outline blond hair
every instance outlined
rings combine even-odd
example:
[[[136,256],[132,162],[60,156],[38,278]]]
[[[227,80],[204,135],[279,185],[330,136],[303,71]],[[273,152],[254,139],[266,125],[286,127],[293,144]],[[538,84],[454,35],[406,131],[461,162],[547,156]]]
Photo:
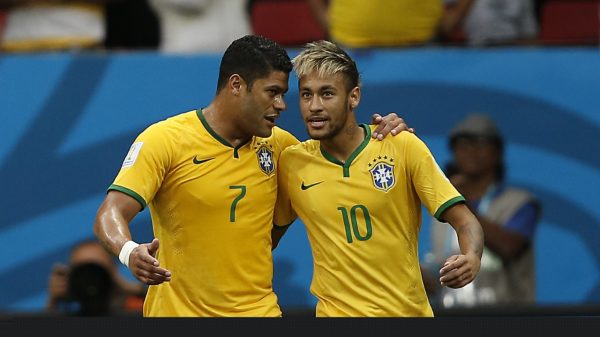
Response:
[[[349,85],[349,89],[353,88],[360,85],[359,73],[355,62],[346,52],[334,43],[329,41],[322,40],[306,44],[302,51],[292,61],[294,69],[299,79],[311,73],[316,72],[318,76],[323,78],[329,76],[335,75],[340,73],[344,75]]]

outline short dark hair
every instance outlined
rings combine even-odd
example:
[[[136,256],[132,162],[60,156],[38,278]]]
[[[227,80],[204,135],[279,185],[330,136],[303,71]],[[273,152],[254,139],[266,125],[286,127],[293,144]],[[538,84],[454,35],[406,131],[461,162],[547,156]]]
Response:
[[[277,43],[265,37],[254,35],[247,35],[232,42],[225,52],[221,60],[219,75],[217,86],[217,93],[221,91],[225,86],[230,76],[234,74],[238,74],[248,83],[248,90],[250,90],[255,80],[265,77],[273,71],[281,71],[289,74],[292,69],[292,63],[285,49]]]

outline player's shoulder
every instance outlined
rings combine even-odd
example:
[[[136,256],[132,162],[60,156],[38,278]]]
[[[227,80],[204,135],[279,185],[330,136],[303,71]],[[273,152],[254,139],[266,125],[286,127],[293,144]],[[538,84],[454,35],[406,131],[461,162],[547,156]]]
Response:
[[[287,131],[278,127],[273,127],[271,136],[264,138],[269,141],[276,145],[281,152],[286,148],[292,145],[298,144],[299,142],[297,138],[294,135]],[[261,139],[263,138],[258,138]]]
[[[284,139],[291,138],[296,139],[296,137],[292,135],[289,131],[283,129],[277,126],[274,126],[272,130],[272,135],[268,138],[280,139]]]
[[[190,126],[196,117],[196,112],[193,110],[174,115],[160,121],[156,122],[148,127],[145,131],[157,133],[161,133],[176,132],[190,127]]]
[[[288,156],[294,156],[309,155],[313,154],[320,149],[320,142],[316,140],[310,139],[305,141],[304,141],[288,147],[282,152]]]
[[[317,156],[320,149],[320,141],[310,139],[288,147],[283,151],[281,155],[280,162],[287,166],[289,164],[295,167],[295,163],[299,163],[305,161],[308,157]]]
[[[191,126],[191,117],[194,111],[187,112],[178,114],[152,124],[142,131],[138,136],[138,141],[139,141],[161,147],[172,146],[179,144],[180,140],[186,138],[185,134],[189,132],[188,130],[194,130]]]

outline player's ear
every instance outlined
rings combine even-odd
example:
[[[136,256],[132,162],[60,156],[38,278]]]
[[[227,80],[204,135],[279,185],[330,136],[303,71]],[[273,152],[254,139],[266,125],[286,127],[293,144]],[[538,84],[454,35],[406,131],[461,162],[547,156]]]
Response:
[[[245,83],[242,77],[238,74],[232,74],[229,78],[228,82],[228,86],[232,93],[237,96],[240,92],[242,87]]]
[[[350,91],[349,98],[350,107],[352,110],[356,108],[359,104],[361,95],[361,91],[359,86],[356,86]]]

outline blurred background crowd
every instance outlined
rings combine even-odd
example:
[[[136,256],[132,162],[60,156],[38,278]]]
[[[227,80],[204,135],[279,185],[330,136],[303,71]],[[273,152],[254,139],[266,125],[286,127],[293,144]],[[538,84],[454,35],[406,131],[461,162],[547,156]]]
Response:
[[[1,49],[7,52],[23,52],[57,50],[99,49],[114,50],[158,49],[167,53],[220,52],[236,37],[251,33],[267,36],[286,46],[296,46],[316,39],[330,39],[350,48],[447,45],[462,46],[497,46],[514,44],[545,45],[561,44],[580,45],[598,45],[598,2],[591,0],[422,0],[376,0],[370,1],[344,0],[118,0],[61,1],[44,0],[2,0],[0,6]]]
[[[95,242],[91,230],[98,199],[108,186],[134,135],[155,120],[209,101],[214,88],[196,83],[203,75],[210,84],[216,77],[217,57],[233,40],[247,34],[259,34],[275,40],[291,51],[309,41],[324,39],[335,41],[356,55],[365,76],[367,98],[363,113],[396,111],[423,137],[484,227],[486,247],[480,276],[474,283],[456,292],[441,288],[436,278],[442,259],[455,249],[446,227],[425,215],[420,241],[420,253],[425,284],[436,315],[575,312],[600,313],[600,253],[593,243],[599,238],[598,209],[587,205],[599,204],[600,163],[597,159],[600,118],[597,101],[600,73],[600,0],[98,0],[94,1],[0,0],[0,111],[6,146],[0,153],[0,179],[6,191],[1,200],[0,235],[3,256],[14,256],[1,263],[2,278],[0,313],[60,315],[140,315],[145,288]],[[292,231],[275,254],[275,287],[286,314],[312,316],[314,302],[308,291],[312,264],[301,222]],[[306,139],[297,117],[284,117],[281,124],[301,139]],[[105,152],[93,152],[104,159],[99,177],[92,174],[99,162],[88,158],[96,141]],[[138,236],[152,237],[148,216],[137,221]],[[21,242],[19,249],[32,251],[25,258],[12,251],[25,237],[39,243],[34,250]],[[31,154],[54,165],[42,172],[27,161]],[[296,115],[294,87],[290,82],[289,115]],[[420,60],[434,67],[420,73]],[[121,123],[125,111],[145,116],[127,116],[128,122]],[[517,64],[509,75],[503,66]],[[562,275],[552,274],[557,263]],[[164,103],[152,102],[162,94]],[[155,89],[147,82],[160,82]],[[495,70],[481,70],[491,64]]]

